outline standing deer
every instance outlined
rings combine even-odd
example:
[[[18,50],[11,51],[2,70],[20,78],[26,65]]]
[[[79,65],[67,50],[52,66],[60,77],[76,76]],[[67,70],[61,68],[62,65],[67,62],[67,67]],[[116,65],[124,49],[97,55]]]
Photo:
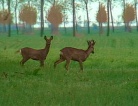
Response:
[[[51,42],[51,41],[53,38],[53,36],[50,37],[50,39],[47,39],[47,37],[45,35],[44,38],[46,41],[46,45],[44,49],[37,50],[32,48],[26,47],[21,49],[20,52],[23,58],[20,62],[21,65],[24,65],[25,62],[30,59],[36,60],[40,61],[40,66],[44,66],[44,61],[46,58],[48,54],[50,48]]]
[[[80,66],[80,68],[83,72],[83,64],[82,63],[87,59],[90,54],[90,53],[94,53],[94,49],[95,41],[93,40],[90,41],[87,41],[88,45],[88,48],[85,50],[74,48],[70,47],[66,47],[60,50],[61,51],[60,56],[60,57],[54,64],[54,68],[56,68],[56,65],[66,60],[66,62],[65,67],[67,71],[71,60],[79,62]]]

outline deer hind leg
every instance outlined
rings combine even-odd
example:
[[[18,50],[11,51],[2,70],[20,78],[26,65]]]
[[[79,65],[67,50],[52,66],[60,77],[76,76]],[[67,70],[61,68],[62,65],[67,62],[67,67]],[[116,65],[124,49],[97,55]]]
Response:
[[[66,60],[64,59],[61,59],[57,60],[54,64],[54,68],[56,68],[56,65]]]
[[[65,68],[68,72],[68,68],[70,63],[70,59],[67,59],[66,61]]]
[[[23,58],[20,62],[21,65],[23,66],[26,61],[30,59],[31,58]]]
[[[55,60],[54,67],[55,69],[56,67],[56,65],[64,61],[65,61],[65,60],[61,54],[60,56],[60,60],[59,58],[56,62]]]

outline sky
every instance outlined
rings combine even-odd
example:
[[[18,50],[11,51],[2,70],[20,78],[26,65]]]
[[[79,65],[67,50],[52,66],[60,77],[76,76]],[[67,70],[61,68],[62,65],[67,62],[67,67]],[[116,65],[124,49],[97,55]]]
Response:
[[[114,20],[114,22],[122,22],[123,24],[122,16],[123,10],[122,3],[123,5],[122,1],[124,0],[120,0],[120,2],[114,3],[112,4],[116,4],[111,6],[113,6],[112,9],[113,16]],[[88,4],[89,12],[89,17],[91,22],[90,25],[92,25],[94,23],[98,24],[97,20],[96,19],[96,15],[98,11],[99,7],[99,2],[92,2]],[[87,20],[86,11],[83,9],[79,10],[81,11],[76,10],[76,20],[78,21],[83,21],[84,23],[84,20]],[[71,22],[65,25],[67,26],[72,26],[72,19],[73,15],[72,17],[72,12],[69,12],[68,15],[68,21]],[[134,0],[126,0],[126,3],[132,3],[130,4],[134,3]],[[105,1],[104,5],[106,6],[107,3]],[[64,26],[63,23],[59,26],[63,26],[62,27]],[[79,17],[81,16],[80,20],[79,20],[78,16]],[[81,4],[83,3],[77,2]],[[82,26],[84,25],[82,22]],[[44,25],[47,26],[47,25],[48,24]]]
[[[114,2],[115,6],[113,4],[112,7],[113,5],[112,10],[114,22],[123,22],[122,17],[123,10],[122,3],[123,2],[119,2],[115,4]],[[90,20],[92,23],[90,24],[95,23],[97,22],[96,17],[97,11],[98,13],[99,6],[99,2],[93,2],[90,4],[89,5],[88,9],[89,7],[89,16]],[[80,15],[81,17],[81,21],[87,20],[86,11],[82,10],[78,11],[76,11],[77,15],[77,20]],[[132,3],[135,3],[131,1],[135,1],[133,0],[126,0],[126,3],[128,3],[132,4],[133,5]],[[69,13],[69,17],[70,15],[69,19],[71,22],[72,18],[72,13]],[[105,3],[104,3],[105,5],[107,4]],[[121,1],[123,0],[119,0]]]
[[[89,16],[90,20],[92,23],[90,24],[95,23],[97,22],[96,17],[96,15],[98,11],[99,7],[99,3],[98,2],[94,2],[90,4],[89,5],[88,9],[89,7]],[[121,6],[116,7],[118,8],[113,8],[112,12],[113,10],[113,16],[115,20],[113,21],[119,21],[117,20],[121,21],[121,19],[117,19],[119,18],[117,17],[122,15],[122,10]],[[76,9],[76,14],[77,16],[76,17],[78,22],[80,20],[77,18],[81,16],[81,20],[80,18],[81,21],[87,20],[86,11],[84,10],[77,11]],[[68,17],[69,15],[69,21],[72,21],[72,13],[69,13]]]

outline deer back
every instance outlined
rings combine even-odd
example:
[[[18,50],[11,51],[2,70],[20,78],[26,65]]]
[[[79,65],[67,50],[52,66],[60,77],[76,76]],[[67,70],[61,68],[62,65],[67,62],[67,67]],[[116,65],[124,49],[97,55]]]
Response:
[[[74,60],[77,61],[83,61],[81,62],[85,61],[90,54],[90,53],[94,53],[94,48],[95,42],[93,41],[87,41],[88,44],[88,48],[86,50],[69,47],[66,47],[61,50],[61,54],[63,58],[68,59]]]
[[[62,56],[66,59],[72,59],[70,60],[81,61],[79,60],[84,61],[85,61],[85,60],[87,56],[87,55],[84,50],[75,48],[67,47],[65,49],[64,47],[61,51]]]

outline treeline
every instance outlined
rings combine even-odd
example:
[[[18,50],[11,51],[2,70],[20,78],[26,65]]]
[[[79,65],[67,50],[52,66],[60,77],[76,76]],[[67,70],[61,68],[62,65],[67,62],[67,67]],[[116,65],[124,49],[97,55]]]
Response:
[[[73,36],[75,36],[78,23],[81,18],[85,14],[86,14],[87,20],[86,18],[87,28],[87,33],[89,34],[91,33],[90,26],[90,15],[94,17],[95,16],[96,20],[99,24],[99,35],[103,34],[104,32],[103,28],[103,24],[106,23],[107,31],[107,36],[111,35],[110,34],[111,29],[109,28],[112,28],[113,33],[115,29],[114,24],[114,19],[112,9],[114,8],[118,8],[118,4],[122,7],[123,13],[122,11],[122,16],[120,16],[122,19],[123,24],[124,22],[125,31],[131,32],[131,25],[132,21],[136,21],[136,28],[138,32],[137,12],[137,1],[135,0],[130,3],[125,0],[109,0],[103,1],[105,0],[100,0],[97,2],[97,0],[46,0],[1,0],[0,3],[0,31],[2,31],[8,33],[9,38],[11,35],[11,26],[13,23],[16,27],[16,31],[18,35],[21,27],[23,31],[26,31],[26,29],[29,25],[30,31],[31,31],[33,25],[34,25],[38,22],[40,22],[40,36],[43,36],[44,32],[44,25],[45,21],[49,22],[51,27],[51,30],[52,34],[58,35],[59,31],[58,29],[61,22],[64,26],[65,31],[66,33],[66,25],[69,20],[70,14],[71,14],[73,24]],[[97,13],[95,15],[91,13],[90,10],[90,6],[92,3],[96,3],[96,2],[100,4],[99,5],[97,9]],[[78,16],[78,12],[83,10],[84,14]]]

